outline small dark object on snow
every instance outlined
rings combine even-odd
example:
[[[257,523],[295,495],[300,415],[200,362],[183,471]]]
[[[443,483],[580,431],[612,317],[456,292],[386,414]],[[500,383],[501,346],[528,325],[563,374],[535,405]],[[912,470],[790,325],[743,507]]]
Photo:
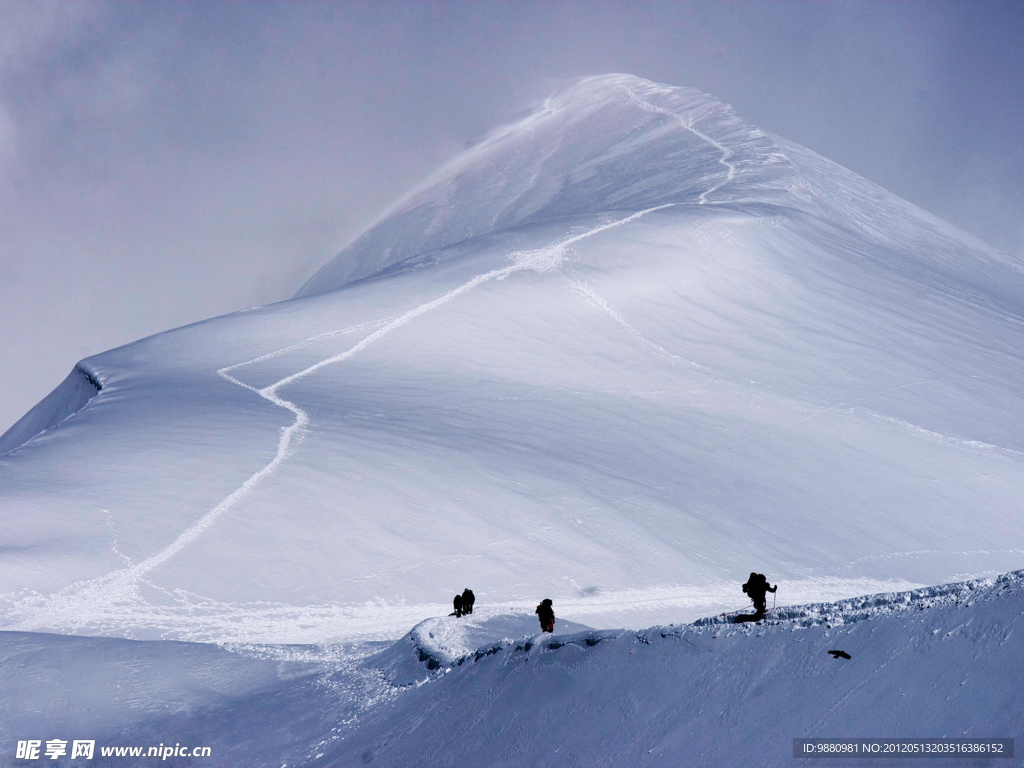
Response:
[[[827,652],[832,655],[834,659],[842,658],[847,659],[851,659],[850,655],[844,651],[840,650],[831,650]]]
[[[734,617],[732,621],[736,623],[757,622],[764,618],[763,614],[756,614],[741,614]]]
[[[454,611],[452,615],[457,617],[461,617],[463,613],[463,599],[462,595],[456,595],[453,600]]]
[[[472,614],[475,601],[475,596],[472,590],[467,587],[462,594],[462,612],[464,615],[468,614]]]
[[[555,621],[555,617],[551,599],[544,599],[537,607],[535,611],[539,618],[542,631],[552,633]]]

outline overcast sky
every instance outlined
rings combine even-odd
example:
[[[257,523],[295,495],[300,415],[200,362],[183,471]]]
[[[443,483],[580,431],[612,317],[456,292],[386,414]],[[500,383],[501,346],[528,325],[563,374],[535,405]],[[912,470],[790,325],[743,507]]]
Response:
[[[60,382],[82,357],[185,323],[288,297],[395,198],[457,151],[498,124],[511,121],[568,78],[621,71],[714,94],[756,125],[801,143],[1011,253],[1024,256],[1024,2],[787,3],[560,2],[124,3],[0,0],[0,361],[0,433]]]

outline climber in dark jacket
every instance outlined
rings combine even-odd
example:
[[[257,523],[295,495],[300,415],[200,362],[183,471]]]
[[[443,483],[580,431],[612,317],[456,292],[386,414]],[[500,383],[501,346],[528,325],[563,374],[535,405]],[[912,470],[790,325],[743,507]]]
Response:
[[[456,617],[461,617],[463,613],[463,599],[462,595],[456,595],[453,600],[454,611],[452,615]]]
[[[535,611],[539,618],[542,631],[552,633],[555,621],[555,617],[551,599],[544,599],[537,607]]]
[[[472,614],[475,601],[475,596],[472,590],[467,587],[462,594],[462,612],[464,615],[468,614]]]
[[[742,585],[743,592],[749,596],[754,603],[755,613],[737,616],[735,622],[740,623],[750,621],[759,621],[763,619],[766,613],[766,592],[776,593],[778,585],[770,586],[765,575],[752,572],[747,582]]]

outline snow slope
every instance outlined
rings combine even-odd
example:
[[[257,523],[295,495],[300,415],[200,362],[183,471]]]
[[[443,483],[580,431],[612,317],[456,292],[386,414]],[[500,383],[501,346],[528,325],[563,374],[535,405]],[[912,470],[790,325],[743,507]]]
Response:
[[[447,612],[451,595],[471,585],[483,606],[528,612],[541,596],[554,598],[565,617],[592,626],[646,626],[737,609],[744,602],[736,587],[752,569],[784,583],[780,605],[832,599],[1012,570],[1024,559],[1020,489],[1024,480],[1022,270],[1019,264],[828,161],[744,123],[725,105],[703,94],[618,75],[583,80],[457,159],[325,267],[295,299],[164,333],[82,361],[103,388],[65,420],[42,419],[38,435],[5,435],[0,463],[0,627],[12,630],[227,642],[294,643],[396,639],[418,621]]]
[[[554,635],[538,634],[535,616],[515,614],[429,619],[389,648],[330,646],[230,647],[0,632],[0,661],[7,697],[22,706],[0,709],[0,755],[13,755],[14,737],[95,738],[101,746],[177,744],[210,746],[213,764],[299,768],[303,766],[615,766],[640,765],[791,766],[793,737],[938,737],[1015,738],[1024,729],[1024,700],[1019,683],[1024,667],[1024,571],[997,578],[777,611],[759,625],[730,625],[721,618],[637,631],[588,629],[558,624]],[[1014,760],[928,760],[928,765],[1023,766],[1018,737]],[[168,766],[186,766],[208,761],[169,758]],[[125,758],[96,759],[95,765],[121,765]],[[829,656],[834,648],[849,653],[849,660]]]
[[[635,631],[590,631],[493,644],[435,672],[433,682],[410,690],[365,715],[357,732],[326,753],[323,764],[542,766],[794,765],[792,739],[799,737],[1014,737],[1024,729],[1024,697],[1019,682],[1024,671],[1024,571],[999,578],[780,611],[758,625],[731,625],[721,620]],[[1019,752],[1014,760],[969,760],[970,765],[1024,765]],[[832,649],[846,650],[849,660],[829,656]],[[966,764],[955,760],[936,760],[934,764]]]

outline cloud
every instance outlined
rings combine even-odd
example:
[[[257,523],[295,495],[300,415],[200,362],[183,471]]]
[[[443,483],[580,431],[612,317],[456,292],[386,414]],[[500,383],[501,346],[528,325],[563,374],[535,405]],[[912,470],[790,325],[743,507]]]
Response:
[[[0,18],[4,19],[0,27],[0,70],[16,69],[21,63],[38,55],[54,44],[59,44],[75,34],[84,25],[94,22],[99,16],[102,8],[99,4],[56,2],[41,0],[26,2],[19,0],[0,0]]]
[[[16,81],[34,61],[48,57],[93,25],[102,17],[104,9],[101,4],[55,2],[48,0],[25,2],[18,0],[0,0],[0,75],[0,93],[7,89],[2,87]],[[16,100],[8,96],[0,98],[0,161],[10,160],[17,151],[18,125]]]
[[[17,130],[15,122],[9,111],[3,103],[0,103],[0,161],[13,157],[16,150],[16,138]]]

